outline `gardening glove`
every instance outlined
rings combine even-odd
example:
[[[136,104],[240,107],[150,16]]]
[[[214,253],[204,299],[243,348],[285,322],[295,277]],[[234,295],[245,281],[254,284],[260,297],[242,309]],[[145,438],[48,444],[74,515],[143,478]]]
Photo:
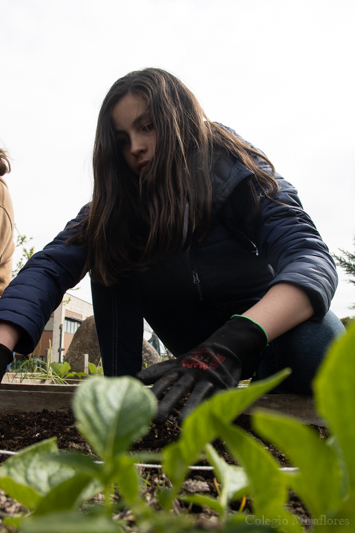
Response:
[[[6,372],[8,366],[13,360],[13,355],[12,351],[2,344],[0,344],[0,384],[2,379]]]
[[[219,329],[204,342],[191,351],[176,358],[162,363],[158,363],[140,371],[135,377],[147,385],[154,384],[152,391],[159,400],[168,387],[173,386],[159,404],[158,411],[155,421],[160,424],[165,421],[173,408],[181,398],[191,391],[189,398],[180,414],[180,422],[189,413],[206,397],[220,390],[237,386],[241,376],[243,362],[250,356],[260,353],[266,347],[268,340],[265,330],[254,321],[246,317],[234,314],[231,319]]]

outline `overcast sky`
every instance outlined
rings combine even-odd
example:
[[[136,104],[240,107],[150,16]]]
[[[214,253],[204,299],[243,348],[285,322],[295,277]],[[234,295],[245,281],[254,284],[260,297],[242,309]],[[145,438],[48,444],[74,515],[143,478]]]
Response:
[[[91,197],[92,185],[91,157],[97,117],[102,100],[113,82],[130,71],[150,66],[166,69],[178,76],[196,93],[209,117],[231,127],[267,154],[281,174],[296,186],[304,205],[333,254],[340,248],[354,251],[355,217],[354,210],[355,190],[355,108],[354,103],[355,1],[349,0],[0,0],[1,15],[0,50],[0,145],[7,148],[12,158],[13,171],[7,178],[13,200],[17,225],[21,233],[32,237],[37,251],[51,240]],[[355,302],[355,289],[339,271],[340,284],[331,308],[341,317],[355,313],[348,308]],[[90,301],[89,281],[84,279],[75,295]]]

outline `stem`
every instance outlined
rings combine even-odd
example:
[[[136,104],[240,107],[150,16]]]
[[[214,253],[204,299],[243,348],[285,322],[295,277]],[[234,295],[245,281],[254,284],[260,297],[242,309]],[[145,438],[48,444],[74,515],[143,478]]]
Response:
[[[111,484],[107,484],[106,483],[104,492],[105,496],[105,507],[107,511],[108,514],[111,514],[111,501],[110,503],[111,495]]]

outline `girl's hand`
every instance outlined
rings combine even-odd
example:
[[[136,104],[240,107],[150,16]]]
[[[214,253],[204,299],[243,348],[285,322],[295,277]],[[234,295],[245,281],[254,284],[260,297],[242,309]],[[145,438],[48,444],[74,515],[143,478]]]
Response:
[[[241,375],[243,362],[249,356],[261,353],[267,344],[267,336],[264,330],[257,324],[246,317],[236,315],[204,342],[193,350],[175,359],[153,365],[139,372],[136,377],[146,384],[154,384],[152,391],[158,399],[162,398],[164,392],[171,386],[171,389],[159,403],[157,415],[155,421],[160,424],[165,421],[174,407],[189,391],[190,395],[179,417],[179,422],[184,418],[208,396],[220,390],[237,386]]]

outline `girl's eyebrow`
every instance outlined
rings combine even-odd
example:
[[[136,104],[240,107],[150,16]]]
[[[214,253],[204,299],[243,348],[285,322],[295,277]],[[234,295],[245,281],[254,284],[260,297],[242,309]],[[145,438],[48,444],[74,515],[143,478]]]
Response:
[[[145,111],[135,118],[132,124],[133,126],[137,126],[141,121],[147,118],[151,119],[151,116],[149,111],[147,110]],[[122,130],[115,130],[115,133],[120,133],[120,132],[124,133],[124,131]]]
[[[147,118],[150,118],[150,112],[147,110],[146,110],[134,120],[133,125],[136,125],[143,120]]]

